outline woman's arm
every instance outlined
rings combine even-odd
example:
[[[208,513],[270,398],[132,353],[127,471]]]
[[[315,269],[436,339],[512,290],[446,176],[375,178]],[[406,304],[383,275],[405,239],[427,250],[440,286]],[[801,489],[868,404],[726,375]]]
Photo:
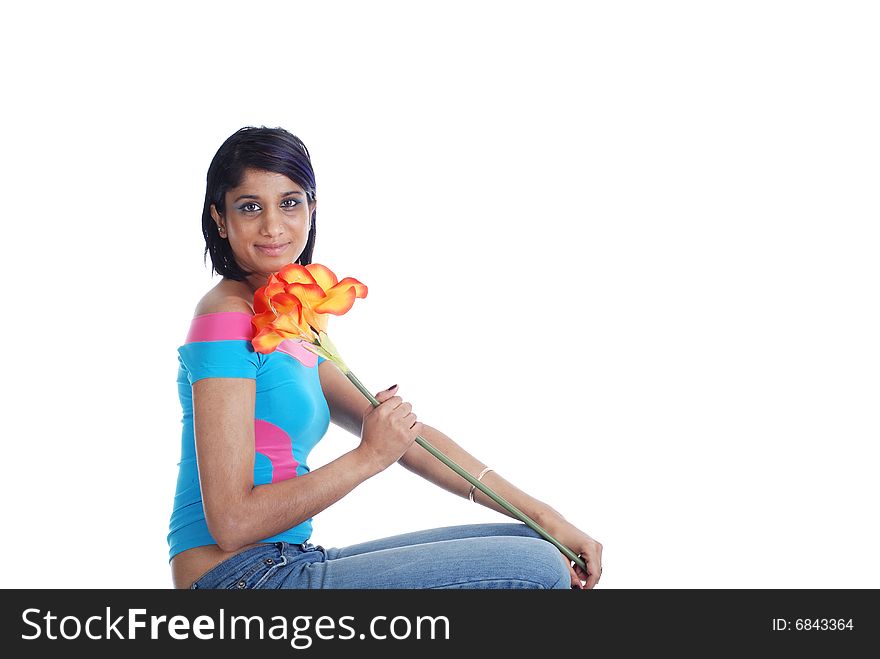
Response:
[[[380,392],[375,396],[382,404],[369,410],[362,422],[363,430],[359,446],[327,464],[302,476],[259,486],[253,486],[255,381],[247,378],[212,378],[200,379],[193,384],[193,407],[196,449],[202,495],[209,532],[223,551],[235,551],[241,547],[282,532],[313,516],[340,499],[362,482],[396,461],[422,431],[422,426],[411,413],[411,406],[390,391]]]
[[[376,473],[374,466],[358,458],[357,450],[350,451],[333,462],[305,475],[276,483],[253,487],[255,381],[241,378],[206,378],[193,383],[193,404],[197,458],[202,495],[209,532],[223,551],[232,551],[295,526],[341,498],[359,484]]]
[[[480,481],[490,489],[532,519],[558,541],[583,558],[587,565],[587,573],[575,565],[570,567],[573,586],[588,589],[594,588],[601,575],[601,565],[602,545],[566,520],[558,511],[521,490],[494,471],[488,471]],[[467,497],[471,487],[470,483],[457,474],[415,442],[398,460],[401,465],[444,489],[463,497]],[[423,424],[421,436],[437,449],[476,477],[485,465],[436,428]],[[518,519],[480,490],[474,489],[474,501],[513,518]]]
[[[357,436],[361,435],[361,418],[371,409],[372,405],[352,382],[330,361],[325,361],[318,367],[323,394],[329,406],[331,422]],[[448,491],[467,498],[470,484],[420,446],[414,444],[399,461],[402,465]],[[485,466],[475,458],[468,454],[443,433],[424,424],[421,435],[438,449],[456,461],[459,465],[476,475]],[[483,495],[495,509],[502,512],[506,511]],[[489,478],[488,473],[483,480]]]
[[[592,588],[599,579],[602,545],[572,525],[556,510],[519,489],[496,472],[490,471],[480,480],[498,495],[527,515],[545,529],[561,543],[583,557],[587,564],[589,572],[585,573],[578,567],[572,570],[572,584]],[[320,366],[321,385],[331,413],[331,421],[356,435],[360,432],[359,418],[372,406],[362,394],[332,363],[325,361]],[[414,442],[398,460],[401,465],[451,493],[467,498],[472,485],[419,445]],[[486,465],[466,451],[448,436],[424,423],[420,435],[437,449],[476,477]],[[474,493],[474,501],[511,517],[515,517],[477,488]]]
[[[470,483],[458,475],[419,445],[415,443],[398,461],[402,466],[454,494],[467,498],[471,487]],[[549,506],[530,496],[507,481],[495,471],[488,471],[481,481],[503,498],[530,517],[542,526],[562,516]],[[423,438],[474,476],[478,476],[486,465],[466,451],[449,437],[434,427],[424,424],[422,434]],[[509,512],[478,489],[474,493],[474,501],[507,515],[512,516]]]

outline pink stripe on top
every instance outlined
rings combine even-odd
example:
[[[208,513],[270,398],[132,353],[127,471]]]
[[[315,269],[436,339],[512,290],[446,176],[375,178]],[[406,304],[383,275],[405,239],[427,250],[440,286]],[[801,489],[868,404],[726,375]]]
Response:
[[[254,335],[254,331],[251,321],[252,315],[245,312],[217,312],[197,316],[193,318],[185,343],[209,341],[236,340],[245,340],[250,341]]]
[[[193,318],[185,343],[232,340],[240,340],[251,341],[254,336],[254,329],[251,320],[254,316],[245,312],[216,312],[197,316]],[[299,339],[285,339],[276,347],[277,351],[289,355],[307,367],[312,368],[317,364],[318,356],[303,346],[303,341]]]
[[[306,367],[311,368],[317,364],[318,356],[305,347],[302,340],[285,339],[277,346],[276,350],[287,354],[300,362]]]
[[[259,419],[255,419],[255,450],[268,458],[272,466],[272,483],[289,479],[297,476],[296,471],[298,464],[293,456],[291,437],[281,428],[269,422]]]

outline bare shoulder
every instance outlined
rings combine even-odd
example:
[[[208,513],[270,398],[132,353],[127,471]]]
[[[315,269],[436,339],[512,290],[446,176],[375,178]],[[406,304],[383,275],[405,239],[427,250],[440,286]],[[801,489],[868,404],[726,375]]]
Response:
[[[253,309],[249,292],[246,286],[239,282],[223,280],[204,295],[197,305],[194,314],[196,316],[212,313],[229,312],[240,312],[253,314]]]

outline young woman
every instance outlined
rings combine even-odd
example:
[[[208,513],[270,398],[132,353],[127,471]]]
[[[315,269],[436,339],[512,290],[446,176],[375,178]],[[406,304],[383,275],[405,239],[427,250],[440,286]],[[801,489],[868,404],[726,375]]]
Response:
[[[291,263],[310,264],[316,237],[316,186],[309,153],[302,141],[283,129],[245,127],[226,139],[208,169],[202,229],[214,269],[223,279],[198,302],[185,344],[179,348],[178,390],[184,414],[180,468],[168,537],[173,583],[180,588],[593,588],[600,579],[602,545],[569,523],[556,510],[521,491],[438,430],[418,420],[410,404],[395,394],[397,385],[375,395],[380,404],[375,409],[336,367],[304,349],[258,354],[251,345],[254,291],[266,283],[268,275]],[[420,531],[340,548],[310,544],[313,517],[395,462],[449,491],[508,515],[505,510],[413,441],[420,435],[546,529],[553,537],[586,560],[587,573],[530,528],[520,522],[466,525]],[[331,421],[360,438],[359,446],[314,471],[307,467],[308,453],[324,435]]]

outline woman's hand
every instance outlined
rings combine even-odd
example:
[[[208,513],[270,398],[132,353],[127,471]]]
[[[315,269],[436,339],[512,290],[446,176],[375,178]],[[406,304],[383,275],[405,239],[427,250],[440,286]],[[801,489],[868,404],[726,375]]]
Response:
[[[361,441],[358,449],[374,466],[377,472],[383,470],[398,460],[410,447],[423,428],[423,424],[417,421],[410,403],[405,402],[398,396],[393,395],[399,385],[395,385],[389,389],[380,392],[375,395],[380,404],[366,411],[362,420]]]
[[[563,555],[564,560],[568,563],[571,574],[571,583],[573,588],[582,589],[592,589],[601,578],[603,545],[563,519],[555,523],[546,527],[549,533],[563,545],[567,547],[583,559],[587,567],[587,572]]]

